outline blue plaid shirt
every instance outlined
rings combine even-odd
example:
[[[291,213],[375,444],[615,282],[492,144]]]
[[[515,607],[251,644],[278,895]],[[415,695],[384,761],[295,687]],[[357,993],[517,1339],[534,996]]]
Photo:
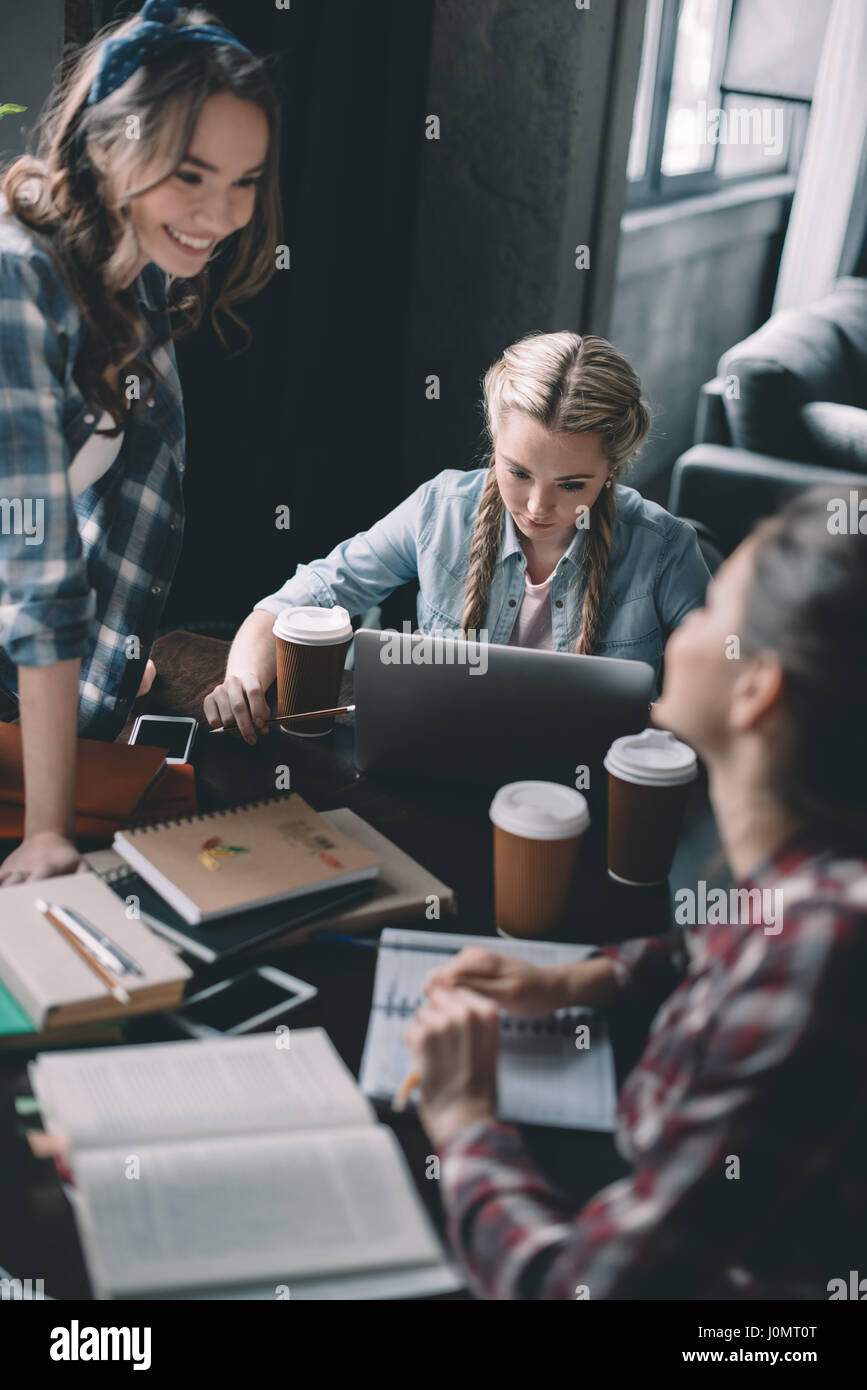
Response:
[[[154,353],[153,366],[159,375],[154,402],[130,401],[122,448],[109,470],[77,498],[70,493],[69,464],[99,424],[73,376],[83,333],[79,311],[52,259],[35,238],[0,206],[0,684],[15,693],[18,665],[41,666],[80,656],[79,733],[92,737],[113,739],[123,726],[136,694],[180,553],[184,515],[182,485],[185,449],[185,423],[174,346],[170,341]],[[133,284],[151,340],[169,329],[166,274],[151,262]],[[36,525],[42,506],[44,526]]]

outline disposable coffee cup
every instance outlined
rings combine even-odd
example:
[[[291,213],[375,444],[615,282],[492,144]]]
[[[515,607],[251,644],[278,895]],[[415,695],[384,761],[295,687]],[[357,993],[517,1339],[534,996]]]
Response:
[[[666,731],[646,729],[642,733],[619,738],[612,743],[604,760],[609,777],[607,864],[609,877],[619,882],[639,887],[665,882],[672,863],[691,783],[697,775],[697,759],[693,749]]]
[[[494,827],[494,875],[495,923],[501,935],[526,938],[543,938],[559,924],[568,899],[581,841],[591,819],[586,800],[580,793],[562,784],[542,781],[521,781],[500,787],[491,804],[489,814]]]
[[[281,716],[337,706],[346,655],[353,634],[349,612],[343,607],[296,606],[281,611],[273,626],[276,644],[278,714]],[[284,732],[303,737],[318,737],[329,733],[334,727],[334,715],[320,720],[309,720],[277,726]]]

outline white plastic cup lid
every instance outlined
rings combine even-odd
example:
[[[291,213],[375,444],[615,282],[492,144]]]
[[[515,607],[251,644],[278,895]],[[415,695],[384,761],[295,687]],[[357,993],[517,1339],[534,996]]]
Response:
[[[567,839],[583,832],[591,821],[586,799],[578,792],[562,784],[544,781],[528,780],[505,785],[497,791],[490,806],[489,815],[493,823],[509,833],[529,839],[546,840]]]
[[[351,638],[353,634],[350,616],[344,607],[294,606],[282,610],[275,620],[272,631],[276,637],[306,645],[331,645]]]
[[[698,770],[697,758],[693,749],[669,732],[646,728],[642,733],[621,737],[613,742],[604,759],[604,767],[613,775],[623,780],[644,785],[678,785],[694,780]]]

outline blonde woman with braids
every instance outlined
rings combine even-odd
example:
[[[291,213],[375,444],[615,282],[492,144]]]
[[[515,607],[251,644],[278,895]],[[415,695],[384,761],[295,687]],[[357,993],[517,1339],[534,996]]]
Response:
[[[270,715],[264,694],[275,678],[273,617],[288,605],[342,605],[354,616],[380,601],[402,583],[419,579],[418,626],[431,633],[478,635],[480,640],[648,661],[660,677],[664,643],[687,613],[702,603],[709,575],[692,528],[617,481],[640,448],[649,427],[649,412],[636,374],[624,356],[603,338],[563,332],[525,337],[508,349],[484,376],[485,419],[492,451],[488,467],[466,472],[445,469],[370,529],[337,546],[326,558],[304,566],[275,593],[261,600],[239,630],[229,654],[225,679],[205,700],[204,711],[211,726],[235,720],[250,743]]]
[[[26,795],[24,840],[0,867],[0,886],[84,868],[73,841],[76,737],[116,738],[138,693],[154,676],[148,658],[180,551],[183,526],[184,413],[173,340],[196,328],[209,301],[209,261],[221,254],[227,271],[211,307],[211,323],[226,345],[216,314],[222,310],[244,329],[233,307],[257,294],[274,274],[274,248],[281,241],[278,184],[279,111],[275,91],[263,63],[204,9],[179,10],[175,0],[149,0],[140,14],[109,26],[66,60],[42,117],[38,153],[17,158],[4,172],[0,208],[0,494],[18,502],[23,525],[0,532],[0,691],[6,711],[20,710]]]

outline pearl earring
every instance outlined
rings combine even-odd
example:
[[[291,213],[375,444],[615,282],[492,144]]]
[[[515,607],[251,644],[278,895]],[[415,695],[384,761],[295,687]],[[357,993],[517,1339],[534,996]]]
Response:
[[[609,475],[605,483],[606,488],[611,488],[612,484],[612,477],[613,476]]]

